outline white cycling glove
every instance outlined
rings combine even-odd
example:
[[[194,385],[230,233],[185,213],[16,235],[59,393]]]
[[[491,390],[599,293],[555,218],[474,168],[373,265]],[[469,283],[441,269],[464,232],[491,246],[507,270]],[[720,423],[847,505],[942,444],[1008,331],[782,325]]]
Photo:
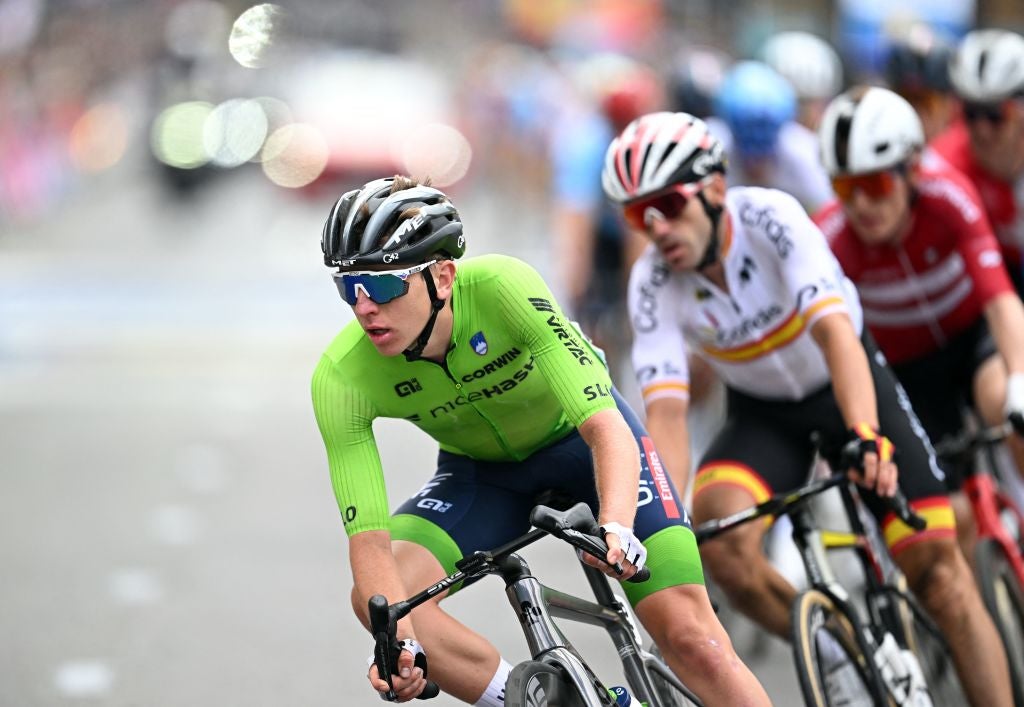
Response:
[[[617,535],[620,541],[620,545],[624,552],[626,560],[635,566],[637,570],[643,567],[647,556],[647,550],[640,541],[634,534],[632,528],[625,527],[620,524],[615,522],[603,524],[600,529],[603,534],[611,533]]]
[[[1014,413],[1024,416],[1024,372],[1012,373],[1008,378],[1004,412],[1007,417]]]
[[[409,651],[413,655],[415,668],[417,661],[426,661],[426,656],[425,651],[419,642],[415,639],[403,639],[398,642],[401,650]],[[375,660],[375,656],[372,652],[367,659],[367,666],[368,668],[374,664]],[[423,658],[418,658],[421,654]],[[384,679],[382,675],[380,679]]]

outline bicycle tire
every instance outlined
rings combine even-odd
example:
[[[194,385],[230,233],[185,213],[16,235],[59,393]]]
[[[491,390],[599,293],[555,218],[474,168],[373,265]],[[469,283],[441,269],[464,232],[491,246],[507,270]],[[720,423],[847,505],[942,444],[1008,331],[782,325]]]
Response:
[[[1007,654],[1015,704],[1019,707],[1024,707],[1024,592],[1001,544],[993,539],[985,539],[978,543],[975,553],[977,575],[982,597],[1001,637]]]
[[[874,680],[867,658],[850,620],[827,595],[816,589],[810,589],[801,593],[794,603],[791,614],[791,628],[794,659],[801,690],[807,707],[846,707],[874,705],[872,685]]]
[[[899,644],[913,652],[918,658],[928,691],[937,707],[948,705],[969,705],[947,642],[933,621],[925,615],[923,609],[904,592],[893,589],[890,600],[895,602],[896,612],[901,624],[896,634]]]
[[[511,671],[507,680],[505,690],[505,707],[599,707],[587,704],[577,690],[557,667],[538,661],[525,661],[515,666]],[[613,705],[610,700],[605,704]]]

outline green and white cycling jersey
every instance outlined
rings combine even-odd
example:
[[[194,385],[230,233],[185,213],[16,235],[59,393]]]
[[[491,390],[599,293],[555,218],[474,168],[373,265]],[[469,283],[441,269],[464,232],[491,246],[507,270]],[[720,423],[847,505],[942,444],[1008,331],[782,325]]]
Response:
[[[377,417],[406,418],[436,440],[445,451],[483,461],[519,461],[561,439],[599,410],[615,408],[610,380],[601,355],[563,315],[540,275],[524,262],[507,256],[487,255],[459,262],[450,303],[454,317],[451,345],[443,365],[429,360],[406,361],[403,356],[386,357],[379,354],[356,320],[348,324],[327,348],[313,376],[312,395],[317,421],[326,446],[333,487],[348,534],[388,528],[389,507],[372,421]]]

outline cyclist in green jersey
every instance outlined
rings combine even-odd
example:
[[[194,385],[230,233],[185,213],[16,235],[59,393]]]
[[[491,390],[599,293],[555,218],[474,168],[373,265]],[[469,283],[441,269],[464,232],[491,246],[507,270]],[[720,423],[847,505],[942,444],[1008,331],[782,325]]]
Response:
[[[529,512],[541,493],[553,491],[593,507],[609,544],[608,562],[622,562],[623,576],[598,563],[609,575],[625,580],[646,563],[653,575],[646,583],[624,585],[627,597],[677,673],[708,705],[769,704],[762,686],[736,655],[707,598],[695,541],[688,519],[645,431],[613,388],[598,351],[566,320],[539,274],[518,259],[494,255],[470,259],[455,267],[466,246],[458,212],[442,192],[404,177],[376,180],[343,195],[333,207],[323,230],[323,253],[340,293],[356,315],[327,348],[312,379],[314,411],[326,446],[333,486],[347,534],[354,582],[352,605],[365,626],[367,601],[375,593],[399,599],[447,575],[462,555],[501,544],[527,530]],[[415,697],[426,687],[422,670],[414,667],[414,654],[430,654],[430,677],[446,692],[470,704],[500,706],[510,666],[487,640],[455,620],[432,601],[398,623],[398,638],[406,641],[393,684],[401,702]],[[440,443],[436,474],[390,516],[381,464],[371,425],[376,417],[406,418]],[[367,675],[373,688],[382,692],[388,687],[372,665]]]

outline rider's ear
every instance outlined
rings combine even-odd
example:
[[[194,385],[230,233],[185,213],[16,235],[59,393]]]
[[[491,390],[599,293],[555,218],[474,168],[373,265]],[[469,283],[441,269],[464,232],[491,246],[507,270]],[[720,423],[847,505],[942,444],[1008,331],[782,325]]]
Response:
[[[432,266],[438,298],[441,299],[446,299],[451,295],[452,284],[455,278],[456,268],[455,260],[442,260]]]
[[[715,172],[709,182],[704,188],[706,195],[710,198],[713,203],[717,204],[724,203],[727,189],[726,179],[723,174],[719,172]]]

